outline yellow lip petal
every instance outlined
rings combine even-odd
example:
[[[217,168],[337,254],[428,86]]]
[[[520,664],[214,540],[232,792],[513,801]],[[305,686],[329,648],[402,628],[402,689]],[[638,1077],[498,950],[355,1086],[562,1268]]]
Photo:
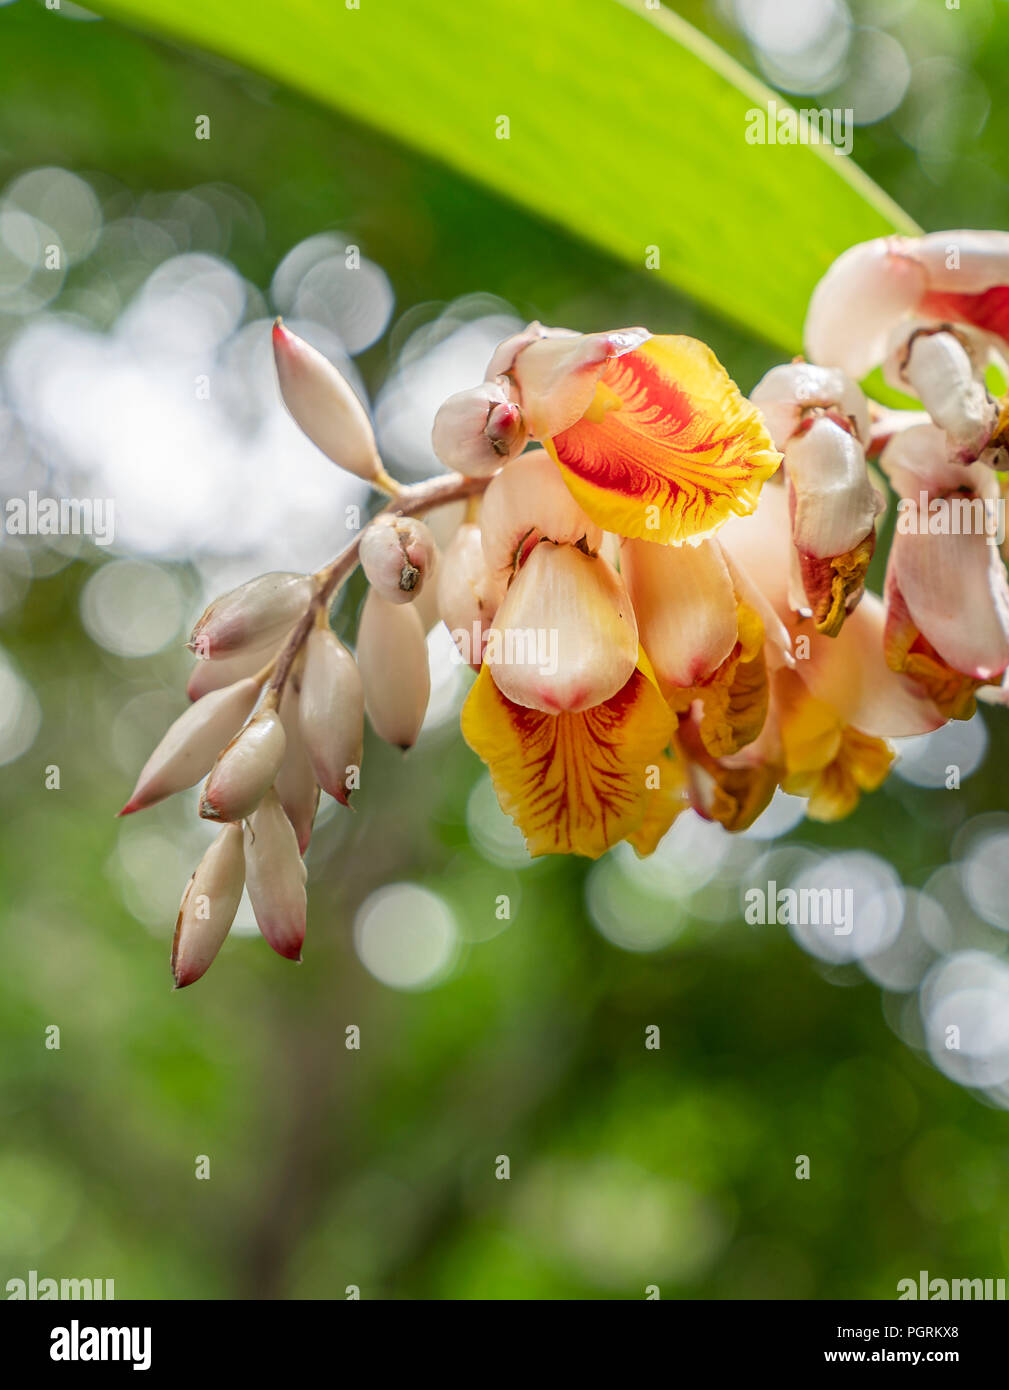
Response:
[[[578,422],[544,443],[561,468],[567,484],[588,515],[602,527],[626,536],[662,543],[680,543],[712,534],[731,515],[746,515],[755,509],[762,484],[781,463],[759,413],[745,399],[707,346],[684,336],[656,337],[607,363],[592,403]]]
[[[685,714],[697,701],[700,706],[698,733],[708,753],[717,758],[729,756],[751,743],[761,734],[768,712],[770,691],[767,665],[764,653],[764,627],[760,616],[748,604],[739,603],[737,608],[736,637],[732,650],[708,678],[689,687],[665,689],[670,706],[676,714]]]
[[[707,820],[719,822],[729,832],[736,833],[747,829],[769,805],[779,780],[780,769],[775,762],[761,761],[734,765],[712,758],[704,747],[696,730],[687,724],[676,742],[684,748],[687,757],[691,802],[698,815]]]
[[[512,703],[498,688],[485,665],[475,683],[462,711],[462,733],[468,744],[488,766],[501,805],[523,832],[530,854],[575,853],[594,858],[641,827],[651,794],[649,770],[657,768],[672,734],[673,718],[654,684],[637,668],[623,688],[606,702],[584,711],[554,715]]]
[[[645,780],[647,786],[644,816],[640,826],[626,838],[640,857],[646,857],[652,853],[680,813],[690,805],[687,773],[685,763],[664,752],[654,767],[653,774]]]
[[[808,798],[807,814],[812,820],[831,821],[843,818],[856,808],[861,792],[875,790],[888,775],[894,754],[884,739],[872,736],[844,723],[832,706],[808,693],[800,677],[793,672],[779,672],[775,681],[775,698],[785,762],[782,784],[785,791]]]
[[[835,709],[825,701],[812,696],[799,676],[793,671],[779,671],[775,679],[775,704],[787,771],[791,775],[816,774],[830,764],[840,752],[843,724]]]

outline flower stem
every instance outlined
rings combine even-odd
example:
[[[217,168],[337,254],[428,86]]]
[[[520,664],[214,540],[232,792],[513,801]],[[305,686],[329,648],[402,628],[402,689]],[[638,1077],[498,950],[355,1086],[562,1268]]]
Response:
[[[328,614],[329,603],[341,583],[352,573],[358,562],[359,546],[367,525],[337,557],[315,575],[316,590],[305,612],[276,658],[268,690],[278,701],[299,652],[323,610]],[[490,480],[486,477],[469,478],[457,473],[434,477],[417,484],[400,487],[390,502],[377,515],[417,516],[437,507],[474,497],[483,492]]]

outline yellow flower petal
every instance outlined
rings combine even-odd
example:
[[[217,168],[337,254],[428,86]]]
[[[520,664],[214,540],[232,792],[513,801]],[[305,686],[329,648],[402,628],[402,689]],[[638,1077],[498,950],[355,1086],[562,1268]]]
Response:
[[[523,832],[530,854],[575,853],[596,858],[621,839],[642,828],[650,796],[649,770],[658,766],[672,734],[673,718],[653,683],[637,668],[623,688],[606,702],[584,711],[554,715],[512,703],[498,688],[485,665],[475,683],[462,711],[462,733],[468,744],[488,766],[501,805]]]
[[[674,712],[681,714],[688,711],[695,700],[700,702],[702,711],[698,726],[701,739],[708,752],[715,758],[730,756],[754,741],[764,727],[769,705],[769,681],[763,648],[764,627],[759,615],[747,604],[739,603],[737,613],[737,639],[732,651],[706,681],[689,688],[669,690],[669,703]]]
[[[893,760],[893,751],[883,739],[871,736],[843,722],[831,705],[809,694],[799,676],[792,672],[779,672],[775,681],[775,702],[786,766],[781,785],[785,791],[808,798],[807,817],[820,821],[834,821],[851,813],[857,805],[861,791],[875,790],[887,776]]]
[[[775,705],[787,772],[791,775],[817,773],[830,764],[840,751],[843,725],[838,713],[825,701],[812,696],[796,672],[782,670],[775,677]]]
[[[696,761],[691,757],[691,781],[692,803],[697,813],[705,819],[718,822],[729,832],[736,833],[749,828],[770,803],[778,783],[779,769],[768,763],[729,766],[704,756],[704,760]]]
[[[654,769],[654,774],[645,780],[655,782],[647,787],[644,818],[640,826],[626,838],[640,856],[646,857],[652,853],[680,813],[690,806],[686,765],[668,753],[662,753]]]
[[[781,463],[758,411],[747,402],[708,347],[688,337],[660,335],[608,362],[590,406],[579,421],[544,444],[558,463],[571,491],[589,516],[601,526],[622,535],[663,543],[678,543],[712,534],[731,515],[746,515],[755,509],[763,482]]]
[[[835,557],[819,558],[801,550],[798,552],[800,569],[804,589],[811,606],[816,632],[835,638],[840,631],[848,612],[861,598],[864,589],[865,577],[875,549],[875,530],[871,532],[851,550]]]

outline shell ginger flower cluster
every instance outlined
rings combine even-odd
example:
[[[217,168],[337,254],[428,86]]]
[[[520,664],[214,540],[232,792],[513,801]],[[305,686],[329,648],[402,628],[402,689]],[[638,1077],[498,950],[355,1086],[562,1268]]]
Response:
[[[1007,406],[992,393],[993,371],[1009,375],[1009,234],[958,232],[869,242],[843,254],[814,291],[802,356],[771,370],[746,399],[705,344],[635,328],[586,335],[534,324],[498,345],[480,384],[447,399],[436,416],[431,443],[448,471],[406,488],[387,475],[365,409],[333,365],[277,321],[273,339],[280,392],[295,422],[333,462],[368,482],[388,500],[345,551],[317,574],[267,573],[211,603],[192,633],[191,703],[151,755],[122,814],[136,812],[204,779],[199,813],[222,827],[184,892],[171,955],[175,985],[191,984],[207,970],[229,930],[245,887],[263,935],[280,955],[299,960],[306,928],[305,856],[321,789],[345,806],[360,782],[365,717],[380,738],[409,750],[423,722],[430,687],[426,632],[441,620],[476,675],[462,711],[462,736],[488,767],[500,804],[522,831],[530,853],[598,856],[623,839],[646,856],[686,807],[734,832],[750,826],[779,787],[807,799],[807,815],[824,822],[844,816],[885,779],[895,755],[888,739],[923,733],[973,714],[976,698],[1007,702],[1009,595],[997,521],[1005,490]],[[369,583],[352,652],[330,629],[331,600],[358,565]],[[857,382],[876,367],[921,409],[888,411],[867,400]],[[865,588],[879,525],[888,508],[896,515],[882,598]],[[442,553],[423,516],[463,501],[465,512]]]

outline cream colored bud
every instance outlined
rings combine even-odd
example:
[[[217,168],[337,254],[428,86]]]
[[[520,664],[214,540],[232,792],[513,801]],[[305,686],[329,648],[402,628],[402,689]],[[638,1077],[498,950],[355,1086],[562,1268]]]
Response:
[[[391,605],[371,589],[364,603],[358,631],[357,658],[363,685],[368,716],[377,734],[386,741],[405,750],[415,743],[422,724],[430,693],[430,676],[425,635],[414,607]]]
[[[946,432],[952,454],[960,462],[971,462],[977,458],[989,442],[998,421],[998,407],[987,391],[980,367],[957,336],[950,332],[918,333],[913,339],[904,372],[904,377],[935,423]]]
[[[144,766],[130,799],[119,814],[124,815],[146,808],[177,792],[193,785],[208,773],[221,749],[231,740],[244,723],[256,703],[260,687],[254,679],[249,678],[211,693],[188,708],[171,726]]]
[[[523,329],[503,340],[497,345],[485,373],[485,379],[490,381],[511,373],[514,368],[518,355],[529,345],[542,339],[575,338],[582,336],[575,331],[563,328],[547,327],[534,320]]]
[[[363,746],[364,690],[356,661],[330,629],[315,628],[307,639],[305,664],[300,693],[300,714],[301,732],[316,779],[325,790],[343,804],[347,804],[351,788],[347,786],[353,769],[360,769]]]
[[[231,927],[241,899],[244,885],[244,860],[242,827],[228,824],[220,832],[204,855],[184,892],[178,916],[171,953],[171,968],[177,989],[193,983],[205,973],[216,956]]]
[[[822,367],[802,360],[773,367],[760,381],[750,395],[751,402],[759,407],[777,449],[783,450],[789,439],[798,432],[805,416],[812,411],[829,414],[842,423],[847,423],[864,446],[870,439],[870,423],[867,401],[861,389],[840,368]]]
[[[792,531],[794,544],[805,553],[818,558],[833,558],[848,553],[869,535],[885,502],[870,482],[863,446],[854,435],[830,418],[820,417],[808,429],[792,438],[785,446],[785,462],[788,481],[792,490]]]
[[[337,369],[323,355],[278,322],[273,327],[273,346],[280,391],[288,411],[308,438],[338,466],[366,481],[384,484],[386,475],[378,453],[370,420],[356,393]]]
[[[280,707],[286,742],[284,758],[275,781],[275,788],[283,809],[294,827],[300,852],[304,854],[309,844],[319,801],[319,789],[300,727],[300,695],[296,687],[296,680],[293,672],[285,687]]]
[[[441,573],[442,559],[441,551],[436,543],[420,594],[414,601],[413,605],[421,622],[423,631],[427,634],[439,620],[438,597],[438,585]]]
[[[300,960],[306,922],[306,869],[300,853],[295,831],[275,791],[270,790],[245,825],[244,838],[246,880],[253,911],[262,934],[273,949],[287,959]]]
[[[283,760],[286,742],[282,722],[276,709],[268,707],[261,709],[220,754],[205,785],[200,806],[200,815],[208,820],[237,821],[250,816],[274,781]]]
[[[384,514],[374,520],[365,530],[361,538],[359,553],[361,566],[370,584],[386,601],[396,604],[409,603],[419,596],[434,565],[436,550],[435,539],[425,524],[416,518]]]
[[[903,316],[913,311],[927,289],[926,272],[908,255],[909,238],[883,237],[848,248],[830,267],[811,295],[804,331],[806,354],[810,361],[843,369],[851,378],[858,380],[884,359],[888,336]]]
[[[250,650],[260,650],[278,642],[305,611],[314,591],[314,583],[308,575],[275,572],[262,575],[214,600],[200,617],[191,634],[190,646],[203,659],[227,658]]]
[[[193,668],[186,687],[187,696],[192,701],[198,701],[211,692],[222,689],[259,672],[270,660],[282,643],[282,641],[257,648],[250,648],[233,657],[214,659],[198,659]]]
[[[544,439],[561,433],[579,420],[591,404],[599,380],[610,361],[638,348],[652,336],[646,328],[633,327],[609,332],[584,335],[552,334],[548,331],[517,347],[513,354],[509,375],[517,392],[529,430],[537,439]]]
[[[664,546],[641,540],[625,540],[622,545],[621,572],[633,602],[641,642],[664,692],[674,688],[695,686],[709,677],[731,652],[738,638],[737,597],[731,572],[718,540],[708,538],[698,545]]]
[[[438,410],[432,432],[432,446],[437,456],[446,466],[469,476],[489,476],[522,451],[529,437],[521,410],[499,383],[485,382],[478,386],[451,396]]]
[[[993,287],[1009,285],[1009,233],[1001,231],[963,229],[930,233],[909,243],[909,252],[923,267],[927,275],[930,290],[968,295],[981,293]]]
[[[438,609],[464,661],[477,670],[482,663],[484,644],[505,591],[505,581],[491,574],[484,552],[480,526],[464,522],[458,529],[443,557],[438,586]]]
[[[622,579],[602,557],[588,555],[573,546],[542,542],[535,547],[511,585],[495,617],[483,657],[498,687],[514,703],[554,714],[579,711],[598,705],[620,691],[634,671],[638,654],[638,633],[633,608]]]

